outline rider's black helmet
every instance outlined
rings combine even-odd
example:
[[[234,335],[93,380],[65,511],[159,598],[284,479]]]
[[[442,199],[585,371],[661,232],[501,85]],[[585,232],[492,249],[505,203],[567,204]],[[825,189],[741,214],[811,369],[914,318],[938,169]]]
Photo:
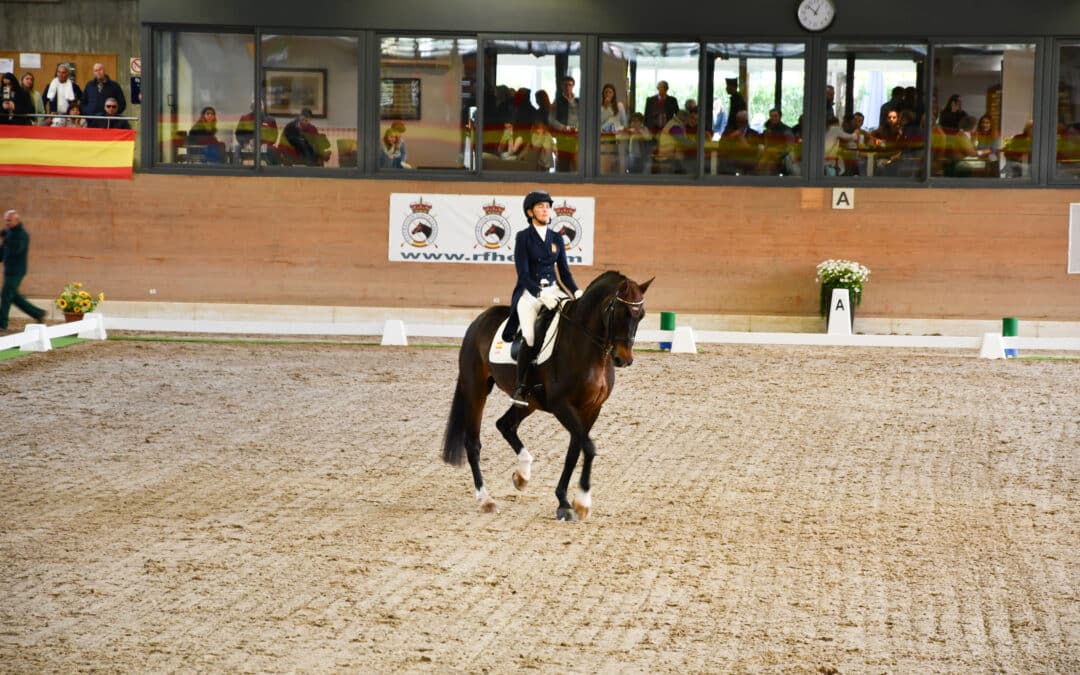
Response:
[[[547,192],[541,191],[533,191],[526,196],[524,200],[523,207],[527,220],[529,220],[528,212],[537,204],[542,202],[546,202],[553,207],[553,200]]]

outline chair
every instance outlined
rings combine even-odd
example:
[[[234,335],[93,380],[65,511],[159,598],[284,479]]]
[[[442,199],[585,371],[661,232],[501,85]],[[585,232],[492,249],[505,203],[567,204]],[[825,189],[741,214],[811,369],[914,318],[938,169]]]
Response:
[[[339,167],[356,167],[358,158],[357,143],[356,139],[337,139],[336,143],[337,147],[339,162]]]

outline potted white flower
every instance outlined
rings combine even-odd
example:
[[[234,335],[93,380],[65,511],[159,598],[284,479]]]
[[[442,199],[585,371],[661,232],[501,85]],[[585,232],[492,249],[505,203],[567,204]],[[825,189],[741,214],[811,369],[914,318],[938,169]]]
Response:
[[[870,274],[870,270],[859,262],[839,259],[829,259],[818,264],[816,281],[821,284],[820,303],[820,313],[828,321],[833,288],[848,288],[851,306],[849,314],[853,323],[854,317],[854,308],[860,304],[863,288]]]

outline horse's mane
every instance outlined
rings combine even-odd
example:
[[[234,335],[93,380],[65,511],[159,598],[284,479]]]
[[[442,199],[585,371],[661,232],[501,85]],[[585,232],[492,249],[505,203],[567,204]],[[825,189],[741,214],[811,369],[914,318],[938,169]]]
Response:
[[[614,270],[610,270],[604,272],[595,278],[588,286],[585,291],[585,294],[592,294],[594,291],[603,295],[614,292],[618,287],[626,278],[623,274]]]

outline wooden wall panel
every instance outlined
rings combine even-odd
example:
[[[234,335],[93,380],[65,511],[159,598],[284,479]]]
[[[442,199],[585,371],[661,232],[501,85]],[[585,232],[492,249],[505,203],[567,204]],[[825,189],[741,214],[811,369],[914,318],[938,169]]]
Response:
[[[604,269],[618,269],[640,280],[658,277],[649,295],[654,304],[682,313],[816,315],[815,264],[829,257],[857,259],[873,270],[859,316],[990,319],[1019,314],[1029,320],[1080,321],[1080,275],[1066,274],[1069,202],[1080,202],[1080,190],[909,189],[857,188],[854,211],[831,210],[828,189],[688,186],[551,185],[552,194],[595,195],[598,204],[595,267],[574,270],[582,285]],[[32,236],[31,269],[23,290],[33,296],[50,296],[68,280],[79,279],[115,299],[404,307],[481,307],[497,297],[507,300],[514,280],[510,266],[389,262],[387,258],[388,196],[391,192],[486,194],[525,194],[528,184],[331,179],[245,178],[137,174],[133,181],[7,178],[9,206],[19,209]]]

